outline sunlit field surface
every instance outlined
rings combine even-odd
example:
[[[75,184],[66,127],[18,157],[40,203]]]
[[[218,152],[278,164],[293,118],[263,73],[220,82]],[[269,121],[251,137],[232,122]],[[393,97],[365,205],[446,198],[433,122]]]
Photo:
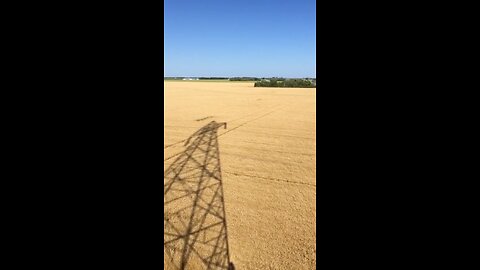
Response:
[[[227,269],[229,262],[233,263],[236,269],[315,269],[316,263],[316,89],[268,88],[254,88],[252,83],[232,82],[187,82],[165,81],[164,100],[164,215],[164,248],[166,269]]]

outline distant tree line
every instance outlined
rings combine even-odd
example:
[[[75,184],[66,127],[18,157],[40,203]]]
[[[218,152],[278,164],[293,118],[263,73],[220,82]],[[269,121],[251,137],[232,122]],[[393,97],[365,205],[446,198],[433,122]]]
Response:
[[[302,79],[281,79],[273,78],[268,80],[264,80],[255,83],[255,87],[276,87],[295,88],[316,88],[316,84],[312,80]]]
[[[254,77],[233,77],[228,80],[232,81],[261,81],[262,79]]]
[[[199,77],[199,80],[228,80],[228,78],[222,77]]]
[[[230,77],[232,78],[224,77],[199,77],[198,80],[214,80],[237,81],[248,81],[250,82],[255,81],[255,87],[275,87],[298,88],[316,88],[316,78],[289,79],[278,77],[268,78],[246,77]],[[190,77],[164,77],[165,80],[182,80]]]

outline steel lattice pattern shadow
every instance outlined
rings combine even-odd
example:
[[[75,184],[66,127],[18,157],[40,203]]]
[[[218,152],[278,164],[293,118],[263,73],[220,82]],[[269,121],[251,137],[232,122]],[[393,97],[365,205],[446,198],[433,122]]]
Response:
[[[199,130],[188,139],[186,144],[187,148],[164,173],[164,252],[171,265],[178,269],[232,269],[230,264],[224,199],[217,130],[226,124],[212,122]]]

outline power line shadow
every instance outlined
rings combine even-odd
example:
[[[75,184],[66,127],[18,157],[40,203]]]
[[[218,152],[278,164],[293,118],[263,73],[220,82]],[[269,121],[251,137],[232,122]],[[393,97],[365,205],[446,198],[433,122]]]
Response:
[[[187,269],[233,269],[230,259],[225,211],[224,197],[218,140],[218,128],[226,127],[226,123],[218,123],[213,121],[192,135],[185,144],[186,149],[164,173],[164,254],[174,268],[182,270]]]

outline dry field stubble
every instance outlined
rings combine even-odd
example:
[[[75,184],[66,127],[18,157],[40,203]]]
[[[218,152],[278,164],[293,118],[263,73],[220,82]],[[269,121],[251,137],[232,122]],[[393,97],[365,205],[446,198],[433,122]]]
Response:
[[[191,150],[200,158],[198,151],[205,156],[205,168],[215,160],[216,156],[208,158],[209,148],[215,147],[218,138],[219,166],[211,166],[210,171],[220,170],[222,186],[218,186],[217,193],[203,194],[202,204],[211,198],[213,212],[205,205],[196,205],[201,217],[190,222],[190,228],[194,228],[200,219],[211,228],[215,225],[207,216],[223,220],[219,227],[194,238],[193,244],[203,242],[214,256],[202,256],[200,248],[182,256],[188,261],[188,268],[206,269],[202,263],[219,261],[229,246],[230,259],[237,269],[315,269],[316,263],[316,89],[254,88],[253,83],[165,82],[164,125],[164,168],[175,167],[185,153],[185,140],[198,130],[213,121],[228,123],[228,128],[208,132],[208,141],[204,132],[197,145],[204,145]],[[164,202],[164,212],[168,214],[181,206],[174,206],[178,199]],[[176,235],[183,235],[181,230],[189,227],[182,221],[170,221],[181,225],[174,225]],[[204,172],[192,176],[190,183],[198,176],[205,177]],[[185,155],[183,171],[189,166]],[[163,253],[173,251],[165,245]],[[177,169],[173,169],[173,176],[178,176]],[[211,175],[207,181],[218,179]],[[181,213],[186,220],[191,216]],[[166,228],[164,243],[168,237]],[[164,172],[164,187],[167,180]],[[177,252],[186,246],[180,245]],[[186,242],[193,243],[191,238]]]

